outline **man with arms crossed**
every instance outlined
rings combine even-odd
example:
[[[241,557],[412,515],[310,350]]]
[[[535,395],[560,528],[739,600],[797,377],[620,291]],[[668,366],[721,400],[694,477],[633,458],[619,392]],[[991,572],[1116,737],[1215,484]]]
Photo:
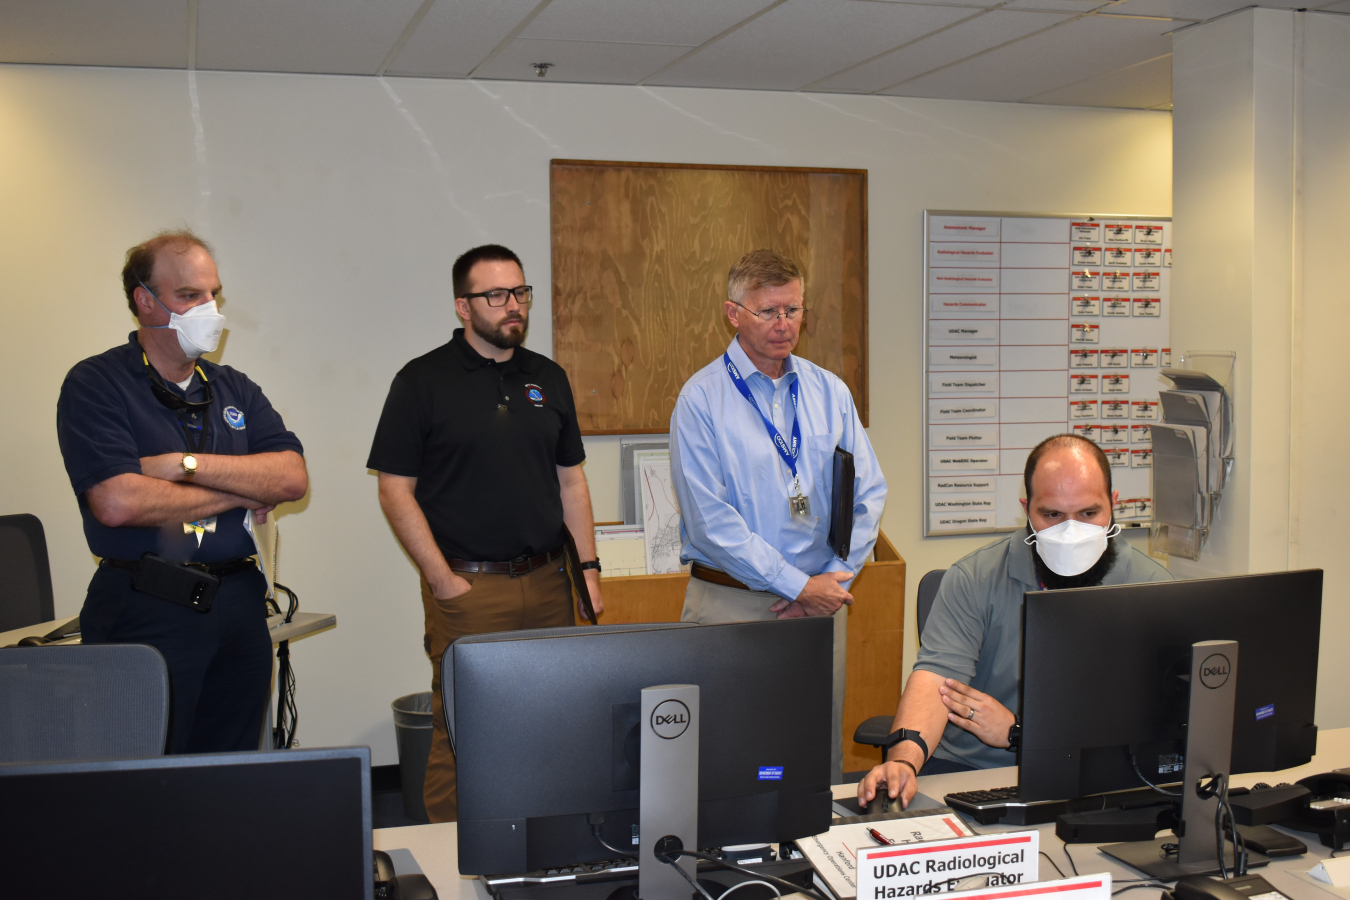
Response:
[[[518,257],[504,246],[488,245],[469,250],[455,262],[452,273],[456,312],[468,328],[456,329],[450,342],[408,363],[395,377],[379,423],[367,467],[379,471],[379,502],[396,536],[420,570],[425,619],[424,647],[432,663],[433,744],[426,775],[424,800],[431,822],[455,821],[457,805],[456,771],[442,703],[440,662],[445,649],[458,637],[502,631],[572,625],[571,590],[563,558],[564,522],[575,538],[595,613],[602,611],[590,497],[582,465],[584,456],[569,379],[558,364],[523,347],[532,295]]]
[[[847,588],[874,548],[887,487],[846,385],[837,376],[793,354],[805,314],[802,273],[792,261],[768,249],[745,254],[730,270],[724,313],[737,332],[724,354],[694,375],[682,388],[671,421],[671,470],[681,512],[682,558],[693,562],[681,620],[709,624],[833,614],[835,623],[832,722],[832,771],[836,781],[843,774],[840,736],[844,694],[847,607],[853,599]],[[836,446],[853,453],[855,462],[855,507],[849,559],[837,558],[828,543],[833,457]]]
[[[923,632],[919,657],[898,706],[885,763],[874,768],[859,784],[858,797],[866,805],[880,789],[908,804],[917,789],[915,780],[920,771],[932,774],[1011,765],[1020,728],[1016,714],[1021,656],[1021,610],[1024,591],[1172,580],[1168,570],[1115,536],[1111,512],[1119,494],[1112,490],[1109,462],[1093,442],[1074,435],[1056,435],[1041,442],[1028,456],[1024,473],[1028,527],[965,556],[946,572]]]
[[[76,364],[63,383],[57,409],[58,441],[79,506],[90,551],[101,559],[80,614],[83,643],[146,643],[158,649],[168,664],[171,688],[169,753],[257,750],[271,677],[271,643],[266,623],[266,580],[251,557],[256,549],[245,523],[249,514],[262,521],[275,504],[302,498],[309,484],[301,446],[257,386],[238,371],[199,358],[216,349],[225,321],[216,308],[222,288],[209,246],[188,231],[165,232],[130,250],[122,274],[125,296],[140,325],[125,344]],[[221,579],[209,610],[191,606],[189,595],[154,582],[173,567]]]

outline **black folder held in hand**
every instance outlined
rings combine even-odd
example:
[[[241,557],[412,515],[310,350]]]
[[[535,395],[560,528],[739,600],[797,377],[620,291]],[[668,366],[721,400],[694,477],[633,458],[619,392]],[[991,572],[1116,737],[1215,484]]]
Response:
[[[854,493],[855,471],[853,454],[839,447],[835,448],[832,464],[833,470],[832,492],[830,508],[830,528],[828,538],[829,544],[839,558],[847,560],[850,550],[850,544],[854,518]]]

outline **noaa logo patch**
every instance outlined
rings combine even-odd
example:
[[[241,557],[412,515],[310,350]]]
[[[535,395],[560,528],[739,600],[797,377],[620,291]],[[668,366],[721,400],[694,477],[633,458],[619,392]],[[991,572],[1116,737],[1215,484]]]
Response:
[[[244,430],[246,426],[244,414],[238,409],[232,406],[224,407],[223,413],[223,417],[227,425],[234,430]]]
[[[537,407],[543,407],[545,400],[545,395],[540,386],[533,384],[526,384],[527,394],[527,398]]]

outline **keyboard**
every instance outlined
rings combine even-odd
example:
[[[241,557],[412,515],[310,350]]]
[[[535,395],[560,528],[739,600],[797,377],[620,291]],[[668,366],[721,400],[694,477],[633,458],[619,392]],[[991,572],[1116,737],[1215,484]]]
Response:
[[[972,818],[980,824],[1035,825],[1050,822],[1069,809],[1069,802],[1060,800],[1049,800],[1025,802],[1019,800],[1017,786],[1011,786],[985,790],[957,792],[945,795],[944,801],[947,805]]]

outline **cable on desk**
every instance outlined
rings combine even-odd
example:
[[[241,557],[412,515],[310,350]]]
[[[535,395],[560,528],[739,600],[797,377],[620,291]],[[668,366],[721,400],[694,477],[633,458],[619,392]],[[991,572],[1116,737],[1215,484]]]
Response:
[[[1124,887],[1112,889],[1112,896],[1132,890],[1143,888],[1156,888],[1162,891],[1167,890],[1169,886],[1163,882],[1151,881],[1141,881],[1137,883],[1128,884]]]
[[[656,859],[672,867],[700,894],[707,900],[714,900],[704,887],[698,883],[696,879],[688,874],[686,871],[677,864],[677,856],[673,856],[659,853],[653,853]]]
[[[289,640],[278,642],[277,657],[278,661],[277,680],[278,689],[276,722],[272,734],[272,745],[274,749],[288,749],[294,746],[296,732],[298,727],[298,708],[296,702],[296,680],[289,656]],[[299,607],[298,597],[292,590],[278,582],[273,583],[275,590],[285,593],[289,598],[288,610],[283,621],[289,625]]]
[[[726,890],[719,896],[718,900],[725,900],[734,891],[749,885],[763,885],[773,891],[776,897],[782,897],[782,893],[780,889],[766,881],[760,880],[750,880],[734,885]]]
[[[1044,857],[1047,860],[1057,873],[1061,879],[1066,878],[1067,877],[1049,855],[1044,851],[1039,851],[1039,855]]]
[[[671,852],[672,856],[689,856],[706,861],[718,867],[724,868],[744,874],[756,879],[762,879],[786,889],[791,893],[801,893],[819,900],[826,900],[813,888],[808,888],[774,876],[747,868],[705,852],[681,849]]]
[[[1182,792],[1171,792],[1160,787],[1147,779],[1142,773],[1138,766],[1135,756],[1131,754],[1131,763],[1138,778],[1148,787],[1161,794],[1172,797],[1182,797]]]

